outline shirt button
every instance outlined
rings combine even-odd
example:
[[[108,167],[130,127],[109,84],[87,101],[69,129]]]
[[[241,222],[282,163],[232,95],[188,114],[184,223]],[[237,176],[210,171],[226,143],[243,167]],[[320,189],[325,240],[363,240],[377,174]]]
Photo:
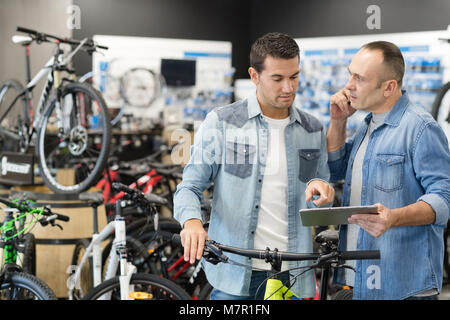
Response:
[[[255,205],[255,208],[259,208],[259,206],[257,205]]]
[[[261,183],[262,181],[262,179],[258,179],[258,182]]]

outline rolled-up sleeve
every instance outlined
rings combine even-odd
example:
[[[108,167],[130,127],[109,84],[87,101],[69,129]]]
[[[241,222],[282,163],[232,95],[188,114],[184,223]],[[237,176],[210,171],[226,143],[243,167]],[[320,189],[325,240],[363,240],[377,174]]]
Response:
[[[218,128],[218,118],[216,113],[212,110],[207,116],[199,128],[194,138],[194,142],[190,149],[190,159],[183,171],[182,181],[177,187],[174,198],[174,218],[179,222],[182,227],[186,221],[192,219],[199,219],[204,222],[201,213],[201,202],[204,198],[203,193],[210,185],[217,173],[221,157],[221,134]]]
[[[431,122],[424,126],[419,135],[415,146],[413,163],[416,176],[419,180],[425,191],[424,195],[420,197],[417,201],[423,201],[429,204],[433,209],[436,215],[435,224],[440,225],[446,225],[449,218],[450,202],[450,153],[448,145],[448,141],[444,133],[437,123]]]

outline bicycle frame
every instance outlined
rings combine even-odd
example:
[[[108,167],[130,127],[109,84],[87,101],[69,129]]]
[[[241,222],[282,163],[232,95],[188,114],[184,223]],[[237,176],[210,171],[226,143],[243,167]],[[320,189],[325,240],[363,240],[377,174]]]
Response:
[[[10,139],[18,141],[24,140],[24,145],[22,146],[26,152],[34,136],[34,134],[40,127],[41,118],[44,113],[46,104],[50,95],[51,90],[53,87],[57,88],[58,99],[62,82],[61,76],[61,72],[70,61],[75,54],[80,50],[87,40],[86,37],[79,45],[66,56],[65,57],[58,40],[57,45],[57,51],[55,55],[51,57],[40,71],[28,82],[24,91],[18,94],[12,102],[0,116],[0,124],[12,109],[19,98],[23,97],[31,107],[31,101],[30,94],[38,83],[47,75],[47,80],[39,100],[34,117],[27,118],[28,132],[19,132],[19,134],[6,130],[0,126],[0,134]],[[63,115],[60,104],[58,100],[56,109],[60,120],[58,124],[58,129],[63,127],[62,118],[63,120]],[[28,45],[26,46],[27,54],[27,81],[29,78],[29,60]],[[71,74],[71,81],[75,81],[75,75]]]
[[[110,279],[116,276],[117,269],[120,264],[120,282],[121,300],[130,300],[129,293],[131,288],[129,284],[132,274],[138,270],[131,262],[127,262],[126,247],[126,226],[124,218],[119,215],[117,215],[115,220],[107,224],[100,233],[94,233],[91,241],[85,252],[79,265],[75,267],[75,273],[70,276],[68,284],[69,289],[68,294],[70,300],[73,300],[73,292],[80,280],[81,276],[81,271],[87,260],[91,255],[93,260],[93,287],[99,285],[102,281]],[[102,255],[101,242],[109,238],[114,231],[115,237],[110,253],[105,278],[102,280]],[[121,206],[120,202],[116,202],[116,208]],[[110,298],[106,295],[102,298],[107,300]]]

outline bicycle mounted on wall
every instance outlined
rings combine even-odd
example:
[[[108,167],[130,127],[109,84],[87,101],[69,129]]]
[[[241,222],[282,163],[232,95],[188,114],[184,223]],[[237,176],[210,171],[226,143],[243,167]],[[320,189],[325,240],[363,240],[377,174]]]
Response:
[[[80,41],[55,36],[18,26],[17,31],[24,33],[28,36],[13,36],[13,42],[24,46],[26,51],[26,66],[27,84],[25,88],[16,80],[8,80],[0,89],[0,136],[3,141],[1,148],[8,156],[30,154],[30,147],[34,146],[40,175],[48,187],[53,191],[59,193],[76,193],[86,190],[96,181],[104,169],[109,152],[111,136],[110,117],[101,93],[88,84],[76,82],[75,71],[67,66],[78,50],[83,50],[91,54],[98,49],[108,49],[106,47],[98,45],[88,38]],[[46,42],[56,44],[56,52],[39,72],[31,79],[30,73],[29,46],[33,42],[39,44]],[[37,106],[33,109],[31,94],[39,81],[48,75]],[[7,160],[2,159],[2,173],[10,171],[17,173],[17,164],[8,165]],[[68,44],[72,49],[66,56],[60,44]],[[33,162],[27,166],[29,174],[33,175]],[[2,182],[11,183],[6,177]],[[62,76],[64,71],[69,77]]]

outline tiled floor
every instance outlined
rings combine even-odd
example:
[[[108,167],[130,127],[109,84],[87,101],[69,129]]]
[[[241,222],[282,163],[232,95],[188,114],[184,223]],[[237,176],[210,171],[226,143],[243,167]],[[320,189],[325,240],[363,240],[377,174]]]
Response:
[[[439,296],[439,300],[450,300],[450,284],[448,283],[446,284],[444,284],[443,287],[441,294]]]

